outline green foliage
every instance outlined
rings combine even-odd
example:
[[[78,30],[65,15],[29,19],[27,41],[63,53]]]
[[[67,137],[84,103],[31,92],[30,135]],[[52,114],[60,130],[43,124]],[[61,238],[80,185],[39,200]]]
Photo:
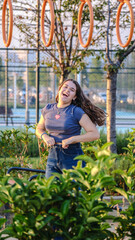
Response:
[[[0,157],[0,164],[1,176],[6,174],[7,170],[11,167],[13,166],[17,166],[19,167],[27,165],[28,159],[29,158],[28,151],[28,146],[30,147],[32,144],[32,138],[31,138],[34,134],[28,131],[33,126],[29,126],[29,127],[25,125],[25,131],[16,130],[16,129],[0,131],[0,150],[1,148]],[[10,158],[8,161],[7,158]]]
[[[27,156],[33,157],[37,157],[40,155],[39,153],[39,149],[37,137],[33,134],[30,133],[30,129],[29,130],[29,135],[30,141],[28,142],[27,149]],[[126,147],[127,149],[128,141],[128,137],[130,137],[129,131],[124,133],[117,133],[117,152],[118,154],[125,153],[127,152]],[[104,129],[101,129],[100,132],[100,139],[96,141],[92,142],[82,143],[82,147],[85,154],[86,153],[85,149],[89,146],[97,145],[102,146],[107,141],[107,137]],[[8,130],[3,130],[5,131],[0,131],[0,138],[1,140],[1,135],[5,136],[9,134],[10,133],[12,136],[12,131],[15,131],[11,129],[8,134]],[[46,148],[44,146],[42,149],[42,146],[40,152],[43,157],[43,155],[48,155],[47,154],[48,152]],[[8,158],[9,154],[7,153],[6,152],[6,147],[8,150],[8,147],[4,146],[4,152],[3,156],[1,151],[1,157],[7,156]],[[15,134],[19,135],[21,137],[22,134],[25,134],[25,131],[20,130],[16,130],[19,132]],[[34,126],[29,126],[31,127],[29,128],[34,128]],[[45,152],[46,150],[46,154]],[[43,151],[43,154],[42,153]]]
[[[129,204],[128,208],[122,211],[120,216],[115,218],[114,221],[119,223],[117,230],[117,231],[119,238],[117,239],[124,239],[125,236],[129,237],[129,239],[134,239],[135,237],[135,224],[134,226],[135,218],[135,180],[134,176],[135,168],[135,164],[131,166],[127,172],[124,171],[120,169],[113,171],[116,173],[120,175],[123,179],[126,186],[126,192],[124,189],[116,188],[115,189],[116,193],[117,192],[125,198],[126,198]]]
[[[128,144],[127,147],[123,148],[127,151],[127,153],[126,157],[130,160],[132,164],[135,164],[135,128],[132,128],[132,132],[129,132],[129,137],[127,137]]]
[[[122,154],[122,153],[126,152],[125,146],[126,147],[127,147],[129,140],[127,139],[131,136],[130,135],[129,131],[127,131],[123,133],[121,132],[117,133],[116,136],[117,151],[118,154]]]
[[[90,145],[85,150],[87,154],[76,157],[75,161],[79,160],[76,168],[69,170],[64,170],[62,175],[55,173],[55,176],[48,179],[41,179],[40,176],[35,180],[31,182],[25,179],[12,178],[8,176],[1,177],[0,182],[0,207],[7,203],[11,206],[8,212],[13,213],[13,221],[1,232],[0,239],[4,239],[5,238],[3,234],[7,234],[8,237],[15,237],[20,240],[54,239],[57,236],[62,236],[66,240],[70,239],[79,240],[93,239],[97,240],[104,239],[114,239],[120,240],[129,237],[129,239],[134,239],[135,229],[134,223],[135,215],[135,180],[134,176],[135,168],[134,143],[135,129],[133,129],[128,138],[128,146],[126,149],[126,153],[118,155],[117,154],[113,154],[107,149],[111,143],[100,144],[100,142],[94,146]],[[111,199],[108,203],[101,198],[108,193],[121,195],[128,200],[129,206],[121,212],[119,212],[119,216],[113,217],[111,213],[112,209],[110,205],[119,203],[119,201]],[[115,233],[111,232],[109,222],[110,219],[117,223],[118,226]],[[116,181],[116,175],[122,180],[124,185],[118,185]],[[5,218],[0,218],[0,226],[2,227],[5,221]],[[16,182],[11,186],[9,181],[13,179]],[[82,160],[86,162],[86,166],[82,168]],[[127,160],[127,165],[125,164]]]
[[[24,125],[26,129],[26,131],[20,133],[20,130],[15,129],[2,131],[0,129],[0,144],[1,154],[0,156],[5,158],[6,160],[6,157],[14,157],[20,161],[22,161],[24,158],[28,150],[28,145],[31,141],[31,135],[33,135],[34,134],[27,131],[33,126],[30,126]]]
[[[135,145],[135,129],[133,129],[133,131],[128,133],[128,137],[125,139],[127,142],[127,147],[122,148],[127,152],[120,154],[119,155],[116,162],[115,161],[114,168],[115,178],[117,183],[120,188],[121,186],[124,190],[126,189],[127,191],[128,187],[127,182],[124,178],[122,172],[125,174],[132,173],[130,177],[131,178],[132,176],[132,190],[135,189],[135,179],[134,174],[135,156],[135,151],[134,153]],[[121,169],[121,173],[120,175],[118,171],[117,173],[117,169]],[[124,142],[124,139],[123,140]]]
[[[39,178],[31,182],[19,180],[18,178],[14,178],[15,184],[10,186],[9,181],[10,177],[3,178],[0,182],[0,201],[4,204],[8,202],[12,208],[8,211],[14,212],[13,221],[1,234],[1,239],[5,239],[2,234],[7,234],[10,238],[10,236],[18,238],[19,240],[30,239],[36,240],[37,239],[53,239],[57,236],[61,236],[66,240],[70,239],[75,240],[79,240],[93,239],[97,240],[102,239],[114,239],[115,235],[109,230],[110,226],[107,222],[108,219],[113,219],[113,217],[108,213],[112,211],[108,206],[101,198],[104,192],[102,189],[109,185],[109,189],[115,186],[115,180],[106,173],[112,164],[115,156],[110,154],[107,150],[108,144],[107,144],[98,152],[95,150],[98,159],[94,162],[90,157],[82,156],[81,158],[87,161],[86,167],[82,168],[81,160],[79,161],[77,167],[71,170],[64,170],[62,175],[58,174],[55,174],[56,177],[50,177],[48,180]]]
[[[43,141],[44,140],[38,139],[39,143],[39,151],[41,163],[43,160],[44,164],[45,165],[46,165],[48,153],[49,153],[48,148]]]

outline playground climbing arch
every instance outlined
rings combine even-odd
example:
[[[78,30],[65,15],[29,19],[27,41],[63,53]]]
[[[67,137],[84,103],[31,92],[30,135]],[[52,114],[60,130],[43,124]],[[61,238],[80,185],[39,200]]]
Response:
[[[118,41],[119,45],[124,48],[128,46],[130,43],[132,39],[134,28],[134,14],[132,6],[130,2],[130,0],[118,0],[120,3],[118,7],[116,18],[116,34]],[[91,0],[80,0],[81,2],[78,13],[78,36],[81,46],[85,48],[89,46],[92,38],[93,32],[94,23],[93,8],[91,2]],[[43,3],[41,13],[41,35],[43,43],[45,47],[49,47],[51,45],[53,38],[54,32],[55,18],[53,2],[52,0],[44,0]],[[4,0],[3,4],[2,13],[2,32],[4,45],[7,47],[10,45],[12,39],[13,27],[13,11],[12,4],[11,0]],[[120,17],[122,8],[125,3],[128,6],[130,14],[130,21],[131,19],[130,27],[130,31],[127,42],[125,43],[122,42],[120,34]],[[90,18],[90,22],[88,38],[85,44],[83,41],[82,34],[82,17],[83,9],[85,4],[87,4],[89,8]],[[44,22],[46,6],[47,2],[49,5],[51,18],[51,22],[50,31],[48,42],[46,40],[44,28]],[[6,36],[5,23],[7,4],[9,5],[9,27],[8,36]]]

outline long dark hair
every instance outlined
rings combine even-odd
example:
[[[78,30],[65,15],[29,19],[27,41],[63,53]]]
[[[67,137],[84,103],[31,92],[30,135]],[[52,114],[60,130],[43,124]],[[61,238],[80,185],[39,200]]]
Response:
[[[100,108],[96,106],[86,97],[81,88],[79,84],[76,80],[70,79],[68,79],[66,80],[60,84],[59,89],[60,90],[64,83],[68,81],[72,81],[76,86],[76,99],[72,101],[73,104],[77,106],[82,108],[84,111],[90,118],[93,123],[100,126],[104,125],[106,117],[106,113]],[[56,96],[56,102],[58,102],[58,93]]]

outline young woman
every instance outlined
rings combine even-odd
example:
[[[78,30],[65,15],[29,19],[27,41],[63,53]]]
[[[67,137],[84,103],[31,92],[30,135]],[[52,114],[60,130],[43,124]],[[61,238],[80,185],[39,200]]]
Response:
[[[90,100],[85,96],[78,82],[72,79],[68,79],[60,85],[58,93],[56,97],[56,103],[48,104],[42,109],[41,113],[41,117],[36,129],[36,133],[37,137],[42,139],[48,147],[50,147],[47,163],[46,172],[46,178],[48,178],[55,172],[62,172],[62,169],[71,169],[72,167],[77,165],[77,161],[73,159],[79,155],[83,154],[81,147],[80,142],[88,142],[96,140],[100,137],[99,133],[96,127],[96,124],[100,126],[104,124],[106,115],[104,111],[92,104]],[[85,129],[85,134],[80,134],[81,132],[81,128]]]

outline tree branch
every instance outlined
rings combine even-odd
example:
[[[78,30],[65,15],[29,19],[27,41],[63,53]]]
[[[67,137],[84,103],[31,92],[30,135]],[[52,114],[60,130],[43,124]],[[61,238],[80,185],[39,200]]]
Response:
[[[135,47],[135,39],[133,42],[132,40],[132,45],[129,45],[128,49],[125,51],[123,49],[123,55],[121,50],[118,56],[118,59],[116,64],[118,65],[122,65],[121,64],[124,60],[130,53],[134,51]]]
[[[109,64],[113,64],[113,63],[110,57],[109,52],[110,52],[109,45],[109,37],[110,23],[110,0],[108,0],[108,18],[107,23],[106,38],[106,56]]]

